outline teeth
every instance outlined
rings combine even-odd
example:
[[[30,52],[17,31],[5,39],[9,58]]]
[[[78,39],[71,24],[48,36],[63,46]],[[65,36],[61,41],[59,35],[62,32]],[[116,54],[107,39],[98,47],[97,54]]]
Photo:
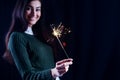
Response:
[[[36,20],[34,19],[29,19],[32,20]]]

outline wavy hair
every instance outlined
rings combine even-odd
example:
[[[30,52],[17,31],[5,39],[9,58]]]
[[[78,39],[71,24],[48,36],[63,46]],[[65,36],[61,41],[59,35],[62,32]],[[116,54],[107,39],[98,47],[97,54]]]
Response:
[[[12,14],[12,18],[11,25],[9,29],[5,38],[5,43],[6,49],[4,55],[3,53],[3,58],[9,62],[9,63],[13,64],[14,62],[11,55],[9,49],[8,51],[8,46],[9,38],[12,32],[17,32],[15,31],[20,32],[24,32],[27,28],[28,27],[27,24],[26,20],[24,18],[24,13],[26,5],[31,1],[34,1],[32,0],[17,0],[17,1]],[[41,17],[36,24],[32,27],[33,29],[33,33],[34,33],[37,38],[38,36],[38,39],[42,37],[43,37],[42,32],[42,28],[44,25],[43,21],[43,17]],[[40,0],[39,0],[40,2],[42,1]],[[45,40],[43,39],[42,39],[43,41]],[[42,10],[41,12],[43,12]]]

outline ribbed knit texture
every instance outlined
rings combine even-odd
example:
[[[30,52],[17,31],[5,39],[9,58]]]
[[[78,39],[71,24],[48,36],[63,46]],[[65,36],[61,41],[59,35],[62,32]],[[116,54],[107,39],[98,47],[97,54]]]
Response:
[[[15,63],[23,79],[24,80],[53,80],[53,78],[51,74],[51,68],[55,67],[54,66],[54,62],[53,53],[51,47],[45,44],[39,40],[33,35],[31,35],[24,33],[17,32],[13,32],[11,35],[9,40],[8,47],[11,53]]]

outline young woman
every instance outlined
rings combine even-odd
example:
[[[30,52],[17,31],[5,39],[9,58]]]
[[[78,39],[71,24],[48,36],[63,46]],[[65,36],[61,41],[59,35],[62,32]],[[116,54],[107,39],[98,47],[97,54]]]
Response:
[[[71,58],[62,60],[57,62],[55,66],[54,61],[53,52],[50,46],[45,43],[44,42],[42,35],[41,37],[42,33],[40,24],[41,22],[41,1],[39,0],[18,0],[13,12],[12,19],[12,23],[10,28],[6,37],[6,51],[4,55],[4,59],[5,58],[11,62],[12,62],[11,60],[13,59],[15,64],[17,67],[21,75],[24,80],[53,80],[61,76],[68,71],[69,65],[71,65],[73,60]],[[11,56],[12,54],[12,58]]]

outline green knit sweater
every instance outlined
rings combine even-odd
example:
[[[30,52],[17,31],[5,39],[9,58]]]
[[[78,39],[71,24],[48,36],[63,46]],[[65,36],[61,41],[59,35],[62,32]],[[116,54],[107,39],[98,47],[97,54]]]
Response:
[[[23,79],[24,80],[53,80],[53,78],[51,74],[51,68],[55,67],[54,66],[54,62],[53,53],[51,47],[45,44],[39,40],[33,35],[31,35],[24,33],[17,32],[13,32],[10,37],[8,45],[8,47],[11,53],[15,63]]]

